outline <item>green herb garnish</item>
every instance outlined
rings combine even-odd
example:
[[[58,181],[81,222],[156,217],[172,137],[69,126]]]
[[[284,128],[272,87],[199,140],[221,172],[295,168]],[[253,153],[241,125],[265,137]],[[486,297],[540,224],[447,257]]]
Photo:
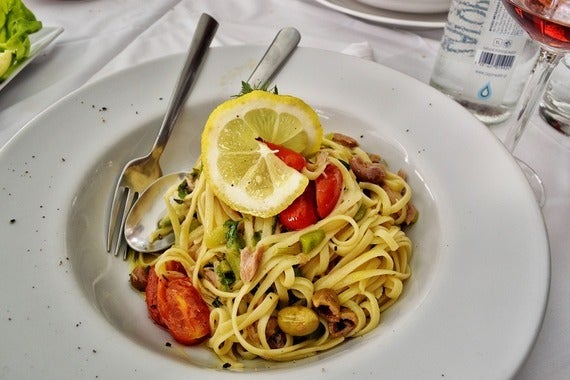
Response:
[[[186,179],[179,184],[179,185],[177,189],[178,193],[178,198],[182,200],[191,192],[191,190],[188,183]]]
[[[234,96],[234,97],[238,97],[249,93],[255,90],[260,90],[270,92],[274,94],[278,95],[278,89],[276,85],[275,85],[271,88],[269,88],[269,84],[268,83],[260,87],[256,86],[252,86],[247,82],[242,80],[241,85],[242,87],[240,93]]]

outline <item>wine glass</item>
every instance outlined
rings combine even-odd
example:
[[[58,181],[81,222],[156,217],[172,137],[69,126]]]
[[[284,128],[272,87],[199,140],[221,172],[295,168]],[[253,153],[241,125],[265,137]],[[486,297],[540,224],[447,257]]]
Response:
[[[540,47],[539,55],[530,78],[522,93],[521,98],[514,112],[514,118],[505,138],[504,144],[507,148],[512,153],[546,89],[548,81],[553,70],[566,52],[570,51],[570,0],[502,0],[504,6],[511,15]],[[531,168],[523,162],[518,160],[533,189],[540,205],[544,204],[544,190],[541,180]]]

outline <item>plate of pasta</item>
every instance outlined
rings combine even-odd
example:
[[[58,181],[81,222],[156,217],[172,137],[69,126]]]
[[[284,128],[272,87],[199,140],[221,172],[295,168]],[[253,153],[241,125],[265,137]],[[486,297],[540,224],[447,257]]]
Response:
[[[0,232],[6,247],[0,285],[7,290],[17,285],[20,291],[1,294],[2,372],[6,377],[179,378],[224,379],[228,377],[278,379],[285,376],[367,378],[394,376],[401,378],[466,377],[496,379],[514,376],[527,355],[540,328],[548,294],[549,272],[548,245],[540,211],[515,161],[489,131],[461,107],[428,86],[377,64],[322,50],[299,48],[274,81],[280,96],[290,96],[307,106],[304,110],[317,121],[306,139],[281,139],[262,128],[249,141],[258,153],[247,165],[260,165],[253,174],[239,165],[240,136],[223,130],[243,122],[227,121],[237,115],[235,107],[222,118],[216,108],[235,100],[241,84],[263,53],[261,46],[213,48],[160,162],[164,172],[189,171],[188,179],[165,194],[166,221],[158,235],[174,232],[175,244],[158,257],[132,253],[126,262],[107,253],[105,248],[106,214],[115,179],[126,161],[149,151],[183,56],[170,56],[125,70],[74,92],[38,116],[0,150],[0,166],[4,174],[0,202],[7,225]],[[267,178],[286,183],[293,196],[278,190],[276,197],[288,201],[267,215],[258,203],[232,203],[252,189],[256,197]],[[311,188],[315,214],[308,224],[295,225],[299,218],[287,219],[287,211]],[[202,322],[195,335],[179,329],[180,315],[198,315]],[[278,154],[291,148],[306,161],[296,169]],[[253,92],[265,113],[276,100]],[[218,131],[209,117],[214,114],[225,121]],[[226,160],[211,147],[229,147]],[[138,291],[131,278],[147,275]],[[200,139],[206,125],[209,142]],[[249,120],[268,120],[267,113]],[[381,173],[379,181],[365,175]],[[201,299],[188,307],[188,299]]]

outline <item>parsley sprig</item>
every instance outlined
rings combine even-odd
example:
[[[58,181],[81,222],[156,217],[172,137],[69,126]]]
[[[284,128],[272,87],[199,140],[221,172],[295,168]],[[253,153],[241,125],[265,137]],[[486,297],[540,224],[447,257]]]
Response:
[[[251,86],[248,82],[244,81],[241,81],[241,92],[233,97],[239,97],[243,95],[247,94],[255,90],[260,90],[270,92],[275,94],[278,95],[278,89],[276,85],[272,86],[274,87],[269,88],[269,84],[265,84],[265,85],[259,87],[257,86]]]

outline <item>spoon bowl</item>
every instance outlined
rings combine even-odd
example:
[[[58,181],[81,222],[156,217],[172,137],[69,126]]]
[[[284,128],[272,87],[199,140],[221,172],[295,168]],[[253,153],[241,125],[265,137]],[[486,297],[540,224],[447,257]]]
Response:
[[[166,207],[164,202],[161,202],[163,196],[169,188],[182,182],[188,173],[186,172],[178,172],[163,176],[154,181],[140,196],[128,214],[125,225],[125,238],[129,246],[133,249],[139,252],[150,253],[163,251],[169,247],[174,243],[174,234],[171,233],[153,241],[149,239],[150,235],[157,227],[157,223],[166,213]]]

